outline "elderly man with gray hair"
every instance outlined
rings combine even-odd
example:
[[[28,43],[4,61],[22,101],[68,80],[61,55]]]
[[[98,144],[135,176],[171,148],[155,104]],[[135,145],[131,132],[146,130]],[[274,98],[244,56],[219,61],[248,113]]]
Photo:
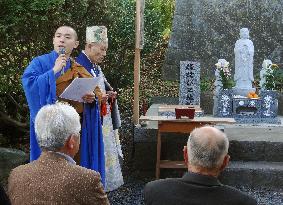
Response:
[[[256,200],[242,192],[232,187],[221,184],[217,178],[221,172],[228,165],[230,156],[228,154],[229,141],[226,135],[221,131],[213,127],[205,127],[197,128],[192,132],[184,149],[184,158],[188,168],[188,172],[181,178],[173,179],[163,179],[151,182],[148,183],[145,187],[145,205],[158,205],[160,204],[165,205],[253,205],[257,204]]]
[[[20,166],[14,169],[10,174],[8,182],[8,193],[12,204],[16,205],[35,204],[109,204],[107,197],[103,189],[99,173],[76,165],[73,158],[79,150],[81,125],[80,124],[80,117],[74,108],[66,104],[60,103],[48,105],[41,108],[35,119],[35,131],[37,135],[37,141],[42,150],[41,156],[36,160],[28,164]]]

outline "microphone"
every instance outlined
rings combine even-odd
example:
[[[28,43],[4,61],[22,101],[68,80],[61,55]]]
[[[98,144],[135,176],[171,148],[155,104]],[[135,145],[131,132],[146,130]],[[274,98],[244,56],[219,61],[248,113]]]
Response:
[[[59,56],[61,54],[65,54],[65,48],[64,47],[60,47],[59,50]],[[61,75],[64,75],[64,68],[65,68],[64,66],[61,70]]]

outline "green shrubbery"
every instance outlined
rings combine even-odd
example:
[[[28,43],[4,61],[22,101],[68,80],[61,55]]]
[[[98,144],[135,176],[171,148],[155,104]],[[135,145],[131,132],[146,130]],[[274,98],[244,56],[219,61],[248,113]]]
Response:
[[[109,47],[107,58],[103,66],[107,77],[114,88],[120,90],[120,105],[122,113],[126,110],[131,110],[133,78],[133,68],[135,33],[135,0],[83,0],[79,1],[73,0],[28,0],[24,1],[4,0],[0,2],[0,39],[1,43],[0,52],[0,122],[1,124],[0,133],[16,137],[27,135],[28,127],[28,111],[21,83],[21,76],[25,68],[33,57],[51,51],[53,47],[52,42],[53,35],[57,27],[61,25],[70,25],[76,29],[81,43],[80,48],[82,50],[86,26],[97,25],[104,25],[108,27]],[[163,90],[158,89],[159,84],[163,84],[160,78],[160,68],[162,64],[162,56],[166,47],[166,38],[170,32],[174,5],[174,0],[145,0],[145,15],[144,19],[145,23],[144,31],[145,37],[145,44],[142,53],[142,64],[147,66],[142,66],[141,80],[145,83],[141,86],[141,99],[149,97],[151,95],[163,95],[171,85],[165,82]],[[154,56],[161,56],[155,59]],[[74,55],[78,53],[77,49]]]

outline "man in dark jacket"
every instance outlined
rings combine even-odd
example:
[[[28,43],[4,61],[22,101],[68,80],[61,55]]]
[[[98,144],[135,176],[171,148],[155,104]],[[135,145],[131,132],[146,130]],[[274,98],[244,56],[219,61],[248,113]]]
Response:
[[[145,204],[148,205],[228,205],[253,205],[257,204],[256,200],[242,192],[232,187],[221,184],[217,178],[228,164],[230,158],[228,154],[229,141],[224,133],[217,129],[212,127],[202,127],[194,130],[191,134],[188,140],[187,145],[184,149],[184,157],[189,171],[181,178],[173,179],[163,179],[151,182],[148,183],[145,187]]]

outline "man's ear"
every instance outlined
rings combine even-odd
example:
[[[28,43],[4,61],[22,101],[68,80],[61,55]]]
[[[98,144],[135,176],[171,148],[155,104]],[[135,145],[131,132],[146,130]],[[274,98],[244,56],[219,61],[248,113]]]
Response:
[[[185,163],[188,164],[188,155],[187,146],[184,146],[183,151],[183,155]]]
[[[71,134],[73,135],[70,135],[67,141],[67,145],[69,149],[73,149],[76,142],[75,135]]]
[[[222,164],[220,168],[220,171],[223,171],[228,165],[230,160],[230,156],[227,154],[224,158]]]
[[[76,41],[75,44],[74,48],[77,48],[79,45],[79,41]]]

